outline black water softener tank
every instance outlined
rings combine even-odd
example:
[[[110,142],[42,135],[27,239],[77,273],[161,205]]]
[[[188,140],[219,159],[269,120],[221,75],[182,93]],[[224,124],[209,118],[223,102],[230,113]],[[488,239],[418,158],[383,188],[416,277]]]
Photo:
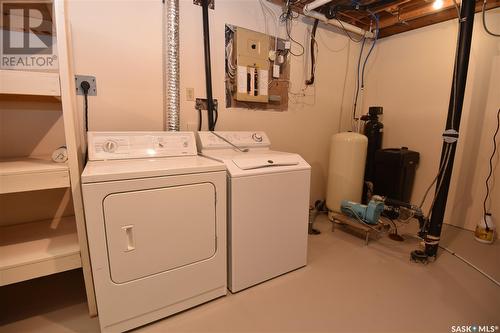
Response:
[[[406,147],[401,148],[379,149],[375,154],[374,194],[380,195],[405,202],[410,203],[411,196],[416,170],[419,160],[419,153],[415,151],[411,151]]]
[[[368,139],[367,155],[365,169],[365,175],[364,177],[365,181],[371,181],[373,182],[375,166],[375,155],[376,151],[381,149],[382,145],[383,129],[384,126],[382,122],[379,121],[379,115],[383,115],[383,107],[379,106],[370,106],[369,109],[368,115],[362,116],[361,119],[366,121],[364,128],[364,134]]]

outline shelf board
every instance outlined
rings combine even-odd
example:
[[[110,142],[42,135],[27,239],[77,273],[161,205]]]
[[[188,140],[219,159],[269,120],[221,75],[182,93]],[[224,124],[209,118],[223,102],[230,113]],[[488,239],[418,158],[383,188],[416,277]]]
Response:
[[[65,217],[59,219],[40,221],[0,227],[0,286],[35,278],[81,267],[80,249],[77,236],[76,225],[74,217]]]
[[[8,193],[68,187],[70,186],[69,171],[68,167],[66,163],[56,163],[47,157],[26,157],[28,158],[4,159],[0,160],[0,193]]]
[[[42,72],[35,72],[16,70],[0,70],[0,93],[3,94],[37,95],[46,96],[60,96],[61,94],[59,75],[58,73]]]

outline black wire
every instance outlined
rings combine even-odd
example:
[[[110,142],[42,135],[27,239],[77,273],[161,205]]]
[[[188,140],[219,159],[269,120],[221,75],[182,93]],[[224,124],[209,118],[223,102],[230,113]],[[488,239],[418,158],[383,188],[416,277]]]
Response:
[[[311,54],[311,75],[309,80],[306,80],[305,84],[307,85],[311,85],[314,83],[315,77],[315,44],[317,47],[316,37],[316,33],[319,22],[317,18],[314,22],[311,34],[310,52]]]
[[[293,53],[291,49],[291,45],[290,48],[289,53],[294,56],[299,57],[297,56],[301,56],[305,53],[305,49],[303,45],[291,37],[290,32],[290,25],[292,21],[287,19],[285,26],[286,26],[286,32],[289,39],[293,42],[301,47],[301,52],[298,54]]]
[[[483,206],[483,217],[486,227],[486,231],[489,231],[489,226],[488,226],[486,218],[487,214],[487,210],[486,206],[489,195],[490,190],[489,187],[489,181],[492,175],[493,169],[492,162],[494,157],[496,153],[497,147],[496,137],[499,131],[500,125],[500,108],[497,112],[497,125],[493,138],[493,151],[491,156],[489,160],[489,173],[486,180],[485,185],[486,183],[486,195],[484,199]]]
[[[368,60],[377,42],[379,33],[379,18],[373,13],[369,10],[367,10],[370,15],[375,19],[376,29],[374,36],[373,42],[365,59],[362,67],[361,82],[361,89],[365,88],[364,87],[365,65],[366,66]]]
[[[343,31],[348,38],[352,41],[356,43],[358,43],[362,42],[365,38],[364,34],[360,39],[354,39],[351,35],[347,30],[341,21],[337,18],[335,18],[340,24],[342,28]]]
[[[88,131],[88,93],[84,93],[84,105],[85,123],[85,129],[87,133]]]
[[[394,234],[397,235],[398,235],[398,230],[397,225],[393,219],[386,217],[384,217],[388,220],[393,224],[394,228]]]
[[[290,45],[290,50],[288,50],[289,53],[294,56],[301,56],[305,53],[305,49],[303,45],[291,37],[291,26],[292,20],[298,18],[299,14],[293,12],[290,6],[292,4],[296,3],[297,1],[298,0],[294,1],[287,1],[283,10],[279,17],[280,22],[284,22],[285,24],[286,32],[289,39],[289,40],[298,45],[301,47],[301,53],[297,54],[293,53]]]
[[[496,37],[500,37],[500,34],[498,34],[491,32],[488,28],[485,20],[485,16],[486,6],[487,0],[485,0],[483,1],[482,12],[482,19],[484,30],[490,35]]]
[[[360,87],[360,72],[361,60],[365,44],[366,38],[363,38],[363,42],[361,47],[360,54],[358,60],[357,71],[356,90],[355,98],[353,108],[353,119],[356,119],[356,115],[357,103]]]
[[[202,113],[201,109],[197,109],[198,113],[198,131],[201,131],[202,127]]]
[[[217,123],[218,119],[218,107],[214,105],[214,115],[215,113],[214,121],[213,130],[215,130],[215,127]]]

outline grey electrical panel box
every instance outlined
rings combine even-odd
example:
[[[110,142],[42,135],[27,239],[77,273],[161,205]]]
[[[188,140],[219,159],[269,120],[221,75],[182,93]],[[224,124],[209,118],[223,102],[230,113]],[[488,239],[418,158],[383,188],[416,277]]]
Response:
[[[236,82],[236,89],[235,99],[239,101],[256,102],[268,103],[269,65],[269,36],[264,34],[239,27],[237,27],[235,32],[234,45],[237,69]]]

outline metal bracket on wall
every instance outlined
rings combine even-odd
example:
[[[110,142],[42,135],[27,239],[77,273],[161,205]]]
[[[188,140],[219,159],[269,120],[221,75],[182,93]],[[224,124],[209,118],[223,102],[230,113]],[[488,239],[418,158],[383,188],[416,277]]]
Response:
[[[208,0],[209,5],[207,6],[211,9],[214,10],[215,8],[215,0]],[[205,0],[193,0],[193,4],[197,5],[202,6],[202,2]]]
[[[90,88],[88,92],[88,96],[97,96],[96,80],[96,76],[79,75],[75,75],[75,81],[76,91],[77,95],[84,95],[83,90],[81,87],[81,82],[85,81],[89,82],[90,86]]]
[[[207,99],[197,98],[196,97],[195,104],[195,109],[198,110],[208,110]],[[218,110],[218,104],[217,99],[213,99],[213,103],[215,111]]]

